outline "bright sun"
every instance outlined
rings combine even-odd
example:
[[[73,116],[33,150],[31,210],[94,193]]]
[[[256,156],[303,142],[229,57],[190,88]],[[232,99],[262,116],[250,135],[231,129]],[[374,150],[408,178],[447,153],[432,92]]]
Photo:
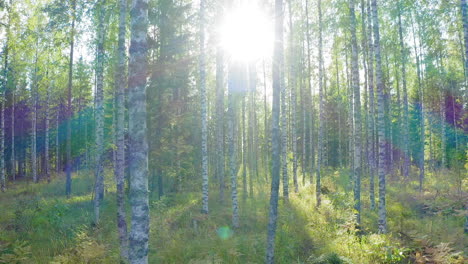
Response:
[[[270,19],[265,12],[260,9],[256,4],[246,3],[227,13],[220,28],[221,43],[220,43],[223,48],[230,56],[232,60],[251,61],[269,56],[271,56],[273,44],[273,25]]]

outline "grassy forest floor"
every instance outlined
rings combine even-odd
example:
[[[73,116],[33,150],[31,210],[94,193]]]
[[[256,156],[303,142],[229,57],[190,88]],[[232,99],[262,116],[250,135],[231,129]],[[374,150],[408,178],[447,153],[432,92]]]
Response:
[[[288,202],[280,201],[279,216],[276,243],[276,263],[465,263],[468,250],[468,235],[463,233],[464,216],[463,205],[468,183],[465,176],[450,172],[428,173],[423,194],[419,193],[416,181],[407,183],[389,177],[387,191],[387,214],[390,233],[386,235],[377,234],[377,212],[370,210],[368,195],[368,178],[363,181],[362,230],[355,229],[352,205],[352,191],[349,179],[349,172],[327,170],[323,179],[323,200],[321,209],[315,209],[314,185],[302,185],[298,194],[292,193]],[[64,176],[57,177],[49,184],[42,182],[38,184],[19,182],[0,195],[0,263],[118,263],[118,238],[115,218],[116,210],[113,178],[108,170],[106,177],[107,189],[103,208],[100,225],[94,226],[92,201],[93,173],[81,171],[73,176],[73,196],[68,200],[64,195]],[[244,201],[240,190],[240,202],[241,226],[237,231],[230,228],[231,219],[230,196],[226,194],[225,205],[220,204],[214,186],[210,194],[210,216],[200,214],[200,192],[182,192],[166,195],[159,201],[153,192],[150,202],[151,210],[150,263],[263,263],[266,245],[266,230],[268,219],[269,184],[259,182],[253,196]]]

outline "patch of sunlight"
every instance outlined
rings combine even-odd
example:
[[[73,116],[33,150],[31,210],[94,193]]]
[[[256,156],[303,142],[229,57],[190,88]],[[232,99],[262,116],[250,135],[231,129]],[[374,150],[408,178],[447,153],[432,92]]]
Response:
[[[66,202],[70,204],[74,204],[78,203],[87,202],[92,200],[92,195],[90,194],[85,194],[87,195],[77,196],[73,196],[66,200]]]
[[[193,198],[192,199],[188,199],[183,201],[178,202],[173,205],[171,204],[167,204],[167,201],[163,200],[159,201],[155,201],[151,204],[155,207],[159,209],[160,210],[155,210],[164,212],[165,217],[168,218],[172,218],[182,214],[185,212],[190,211],[199,201],[199,199]],[[162,216],[161,214],[158,215]]]

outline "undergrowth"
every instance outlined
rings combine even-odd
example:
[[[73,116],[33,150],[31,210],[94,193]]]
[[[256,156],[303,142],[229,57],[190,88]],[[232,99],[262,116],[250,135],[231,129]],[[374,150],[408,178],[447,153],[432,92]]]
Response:
[[[368,193],[369,183],[367,177],[363,178],[362,209],[362,226],[357,226],[353,210],[352,186],[348,170],[324,170],[322,207],[315,208],[315,185],[306,184],[301,186],[298,194],[292,194],[287,202],[281,198],[275,250],[276,263],[465,263],[468,241],[463,231],[465,211],[463,206],[467,181],[460,188],[458,176],[446,170],[443,174],[428,173],[424,193],[418,192],[416,183],[390,180],[387,189],[387,211],[390,234],[377,234],[377,212],[371,210]],[[0,194],[2,209],[0,216],[0,263],[119,263],[118,241],[115,217],[116,213],[114,188],[108,188],[102,208],[102,219],[99,225],[93,224],[92,205],[92,173],[82,172],[74,176],[74,194],[69,200],[63,194],[64,179],[58,176],[51,184],[44,183],[34,184],[23,182],[10,187],[6,193]],[[160,200],[151,199],[150,263],[263,263],[266,244],[266,229],[268,221],[268,184],[256,184],[266,188],[256,188],[253,196],[243,200],[240,194],[240,228],[232,229],[230,202],[227,195],[224,203],[220,203],[215,188],[211,189],[209,217],[200,213],[200,193],[188,190],[163,196]],[[112,186],[112,175],[107,171],[108,186]]]

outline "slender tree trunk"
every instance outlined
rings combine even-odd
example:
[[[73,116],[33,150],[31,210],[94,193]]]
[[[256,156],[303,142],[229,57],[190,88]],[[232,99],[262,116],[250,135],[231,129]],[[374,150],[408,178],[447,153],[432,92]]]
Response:
[[[324,114],[324,84],[323,59],[323,55],[322,20],[322,7],[321,0],[318,0],[318,15],[319,37],[319,84],[319,125],[318,148],[318,152],[316,178],[316,199],[317,207],[320,207],[321,203],[321,167],[323,162],[324,150]]]
[[[243,148],[242,143],[243,145],[242,132],[242,128],[241,124],[236,123],[234,127],[235,129],[234,133],[235,137],[236,149],[237,161],[239,161],[236,165],[236,174],[237,176],[242,166],[242,154]],[[236,121],[241,122],[241,113],[238,113],[238,111],[236,108]],[[242,99],[244,95],[243,95],[238,99],[238,101],[241,106]],[[238,107],[237,104],[236,107]]]
[[[457,119],[455,103],[456,101],[455,89],[456,89],[455,83],[453,82],[454,81],[450,82],[450,90],[451,96],[450,100],[451,108],[453,123],[451,124],[454,128],[454,132],[453,130],[455,141],[455,151],[458,152],[460,151],[459,146],[459,139],[457,125]],[[459,174],[461,168],[457,168]]]
[[[417,75],[418,83],[417,81],[418,88],[417,93],[418,91],[418,97],[419,101],[417,104],[420,115],[420,141],[421,139],[419,158],[419,191],[422,192],[424,178],[425,172],[424,155],[425,149],[425,131],[424,114],[423,93],[423,89],[421,81],[422,75],[419,54],[417,49],[416,40],[416,33],[414,27],[414,23],[412,29],[413,36],[414,48],[416,60],[417,71]]]
[[[315,113],[314,94],[312,87],[310,90],[310,103],[311,101],[309,118],[310,120],[310,135],[309,139],[310,153],[310,183],[313,183],[313,178],[316,162],[315,151],[316,153],[316,147],[315,143],[316,143],[315,125]]]
[[[33,113],[32,112],[31,143],[31,160],[32,174],[33,182],[36,183],[38,182],[37,167],[37,135],[36,131],[37,125],[37,113],[38,109],[37,105],[38,89],[37,62],[38,64],[37,50],[38,48],[36,44],[36,53],[34,74],[34,78],[31,91],[31,98]]]
[[[25,153],[26,149],[24,148],[19,147],[22,144],[18,144],[18,161],[17,159],[18,167],[18,177],[22,177],[25,173],[26,168],[25,167],[26,161],[26,157]],[[21,132],[23,128],[23,125],[21,122],[20,128]]]
[[[376,143],[377,140],[376,135],[375,106],[374,77],[374,60],[375,56],[373,39],[372,32],[372,18],[370,1],[367,1],[368,35],[368,47],[369,51],[368,66],[368,81],[369,109],[368,128],[370,136],[370,143],[368,146],[368,156],[370,168],[370,186],[369,191],[370,205],[372,211],[375,207],[375,191],[374,189],[375,185],[374,180],[377,169],[376,150],[377,152]]]
[[[114,90],[113,94],[113,98],[112,117],[112,121],[111,138],[113,146],[115,146],[112,150],[112,162],[114,174],[115,174],[117,161],[117,153],[116,148],[117,144],[116,139],[116,133],[117,113],[116,98],[117,100],[116,90]],[[80,117],[81,119],[81,114]]]
[[[440,93],[439,91],[440,101],[439,105],[440,109],[440,116],[441,138],[441,168],[446,170],[447,166],[447,139],[446,116],[446,102],[445,98],[446,94],[445,90],[446,82],[442,82],[442,84],[440,87]],[[440,72],[441,76],[447,76],[446,71],[445,73],[442,57],[439,57],[438,60],[439,60],[439,64]]]
[[[307,160],[307,146],[306,142],[307,142],[306,138],[307,134],[306,105],[305,103],[306,99],[306,94],[305,87],[307,87],[307,85],[303,85],[303,82],[301,85],[300,92],[300,96],[301,98],[300,103],[301,107],[302,131],[302,136],[301,140],[302,146],[301,169],[302,177],[302,184],[305,185],[306,173],[308,161]],[[308,77],[304,79],[308,80]],[[301,65],[301,67],[303,66],[305,65]],[[305,74],[300,74],[303,75]]]
[[[388,54],[384,52],[383,56],[384,56],[387,74],[383,75],[384,89],[384,112],[385,128],[386,148],[386,160],[385,158],[386,174],[393,175],[393,142],[394,144],[393,135],[393,131],[391,121],[391,114],[392,112],[391,107],[391,102],[390,98],[391,88],[392,88],[389,80],[390,76],[390,64],[388,58]]]
[[[33,182],[36,183],[38,182],[37,171],[37,132],[36,134],[37,128],[37,98],[36,100],[37,94],[37,81],[36,79],[31,92],[31,96],[32,106],[33,110],[31,124],[31,169]],[[36,78],[38,77],[33,77]]]
[[[6,100],[5,94],[6,95],[5,91],[6,89],[6,81],[4,81],[3,84],[3,92],[2,90],[0,101],[1,99],[0,118],[0,187],[2,192],[4,192],[6,188],[5,166],[5,149],[4,138],[5,134],[4,132],[5,128],[4,124],[5,110],[4,112]]]
[[[298,193],[299,191],[297,172],[298,165],[297,150],[297,132],[296,128],[297,124],[297,112],[296,91],[296,86],[292,84],[291,89],[292,112],[292,132],[291,132],[293,139],[292,145],[293,159],[293,177],[294,189],[295,193]],[[294,83],[295,85],[295,81],[291,81]]]
[[[174,137],[175,145],[174,143],[175,163],[175,169],[177,177],[177,190],[179,191],[183,189],[183,176],[180,170],[181,166],[180,165],[180,160],[179,141],[179,129],[177,124],[175,124],[174,127]],[[174,97],[176,101],[176,103],[178,103],[179,98],[178,89],[176,89],[176,94]],[[176,117],[179,117],[180,113],[180,107],[177,105],[176,110]]]
[[[396,104],[392,102],[389,98],[389,105],[394,105],[395,111],[390,110],[390,114],[389,119],[390,119],[389,124],[392,130],[393,139],[392,146],[397,146],[397,147],[401,146],[402,142],[403,142],[402,137],[403,124],[402,117],[402,105],[400,83],[400,78],[398,68],[399,65],[396,59],[393,64],[394,65],[393,70],[394,70],[396,93]],[[393,160],[392,173],[397,169],[402,175],[402,168],[401,155],[399,150],[393,154],[394,159]],[[395,125],[395,129],[393,129],[392,121],[393,117],[393,112],[396,112],[396,119],[397,121]],[[394,151],[395,147],[392,148],[392,154]],[[390,99],[390,92],[389,97]]]
[[[323,74],[322,79],[322,84],[323,86],[322,91],[324,100],[323,103],[324,104],[323,109],[323,118],[324,122],[322,123],[323,127],[322,149],[322,155],[321,160],[322,158],[321,164],[322,162],[321,168],[324,168],[328,166],[329,159],[329,155],[328,151],[329,147],[329,140],[330,138],[328,132],[328,122],[326,106],[329,95],[327,91],[327,76],[324,68],[324,64],[322,64],[322,70]]]
[[[420,103],[419,101],[420,119],[420,134],[421,142],[420,159],[419,163],[420,163],[419,184],[419,189],[421,193],[423,189],[423,183],[425,176],[425,163],[424,159],[425,155],[425,134],[424,107],[424,101],[423,103],[424,97],[423,88],[421,84],[418,84],[418,89],[419,97]],[[418,63],[418,68],[420,68],[419,62]],[[419,61],[418,57],[417,61]],[[420,69],[419,72],[421,71]]]
[[[352,57],[352,81],[354,104],[353,112],[354,122],[354,158],[353,168],[354,182],[354,208],[356,211],[357,224],[360,225],[361,199],[361,162],[361,112],[360,91],[359,68],[358,47],[357,43],[356,30],[355,3],[354,0],[350,0],[349,4],[351,23],[351,35]]]
[[[76,0],[72,0],[72,20],[70,36],[70,48],[69,63],[68,84],[67,107],[66,122],[67,126],[66,143],[66,195],[68,199],[71,195],[71,187],[72,183],[71,170],[71,129],[72,107],[72,103],[73,67],[74,42],[75,20],[76,10],[75,12],[76,6]]]
[[[208,214],[208,188],[209,190],[208,181],[208,161],[207,136],[208,136],[207,125],[208,121],[207,108],[206,76],[205,61],[205,0],[200,0],[200,47],[199,66],[201,97],[201,102],[202,144],[202,209],[202,213]]]
[[[18,176],[19,178],[23,177],[26,172],[27,157],[26,156],[26,148],[22,145],[24,144],[18,144]],[[20,124],[19,131],[23,131],[24,127],[24,125],[22,121]]]
[[[304,95],[305,99],[304,111],[305,127],[305,138],[304,136],[306,151],[306,157],[305,159],[306,163],[305,167],[309,166],[310,172],[310,182],[313,183],[313,172],[314,160],[313,133],[314,129],[313,114],[313,96],[311,84],[311,62],[310,37],[309,12],[309,8],[308,4],[309,0],[305,0],[306,29],[307,69],[307,89]],[[307,108],[310,106],[310,111],[310,115],[307,115]]]
[[[246,132],[245,111],[245,103],[247,99],[245,95],[242,99],[242,129],[242,196],[243,202],[245,202],[247,197],[247,160],[248,162],[247,153],[247,140],[245,130]]]
[[[128,238],[126,214],[125,199],[125,148],[125,90],[127,86],[126,63],[126,47],[125,40],[127,12],[127,0],[119,0],[119,6],[120,10],[119,15],[118,48],[117,55],[117,69],[115,78],[116,82],[116,104],[117,108],[116,131],[116,165],[115,176],[116,180],[117,220],[117,226],[119,234],[120,252],[120,257],[124,262],[128,260]]]
[[[129,240],[129,255],[130,263],[135,264],[139,264],[148,263],[149,218],[148,185],[148,157],[146,99],[146,79],[148,68],[148,45],[147,40],[148,18],[148,0],[136,0],[132,2],[131,12],[131,36],[129,66],[128,92],[129,100],[129,137],[130,155],[129,159],[130,181],[130,202],[132,210],[131,229]]]
[[[293,176],[294,190],[297,194],[299,190],[298,188],[297,169],[298,166],[297,161],[297,133],[296,129],[297,123],[297,113],[296,90],[296,71],[295,67],[296,63],[296,50],[294,44],[294,26],[292,18],[292,9],[291,0],[288,0],[289,14],[290,36],[290,79],[289,77],[290,82],[289,84],[290,88],[292,109],[292,129],[291,133],[292,141],[293,168]]]
[[[3,90],[4,100],[2,104],[4,112],[6,104],[6,92],[8,87],[9,63],[8,65],[9,59],[9,49],[10,25],[10,18],[11,20],[9,9],[11,5],[11,1],[6,7],[8,16],[6,30],[6,42],[5,40],[6,45],[4,51],[4,55]],[[15,87],[14,83],[11,88],[11,149],[11,155],[10,159],[11,165],[11,176],[13,181],[17,180],[16,179],[15,146]],[[4,125],[2,131],[3,135],[2,143],[3,145],[2,150],[4,156],[5,154],[4,144],[5,138],[5,133],[3,130],[5,128]],[[5,158],[3,155],[3,165],[5,168]],[[3,123],[5,120],[5,116],[2,114]],[[5,177],[5,183],[6,181],[6,174]]]
[[[339,107],[337,111],[338,115],[338,155],[337,160],[338,158],[338,164],[340,168],[343,166],[343,162],[342,153],[343,153],[342,148],[342,128],[341,124],[342,120],[341,113],[341,107]],[[337,104],[340,105],[342,104],[341,94],[341,90],[340,87],[341,87],[339,75],[339,65],[338,60],[339,56],[340,55],[336,54],[335,59],[336,79],[337,88],[338,92],[338,97]]]
[[[467,0],[461,0],[460,3],[461,3],[462,19],[463,28],[464,36],[464,50],[465,54],[464,58],[465,80],[466,78],[466,72],[468,68],[468,7],[466,1]],[[465,219],[464,232],[465,234],[468,233],[468,214]],[[464,89],[466,94],[465,98],[468,98],[468,89]],[[465,207],[466,210],[468,210],[468,202],[466,202]]]
[[[403,128],[402,132],[403,136],[403,143],[402,141],[404,158],[403,165],[403,175],[406,180],[409,176],[410,164],[409,141],[409,118],[408,95],[407,89],[406,70],[406,59],[407,55],[406,54],[405,47],[403,39],[403,34],[401,14],[401,4],[402,6],[401,0],[398,3],[398,18],[399,32],[400,48],[401,64],[401,68],[403,87]]]
[[[83,121],[82,114],[83,116],[82,109],[82,98],[83,88],[81,84],[79,87],[77,102],[78,100],[78,128],[76,132],[77,136],[77,141],[82,142],[83,138],[82,137],[82,119]],[[80,168],[81,170],[81,159],[79,163]],[[115,164],[114,162],[113,164]]]
[[[248,65],[248,70],[249,78],[248,76],[249,96],[249,130],[248,128],[249,136],[249,169],[249,194],[252,199],[253,197],[253,179],[254,175],[258,175],[257,160],[257,144],[256,146],[257,138],[254,136],[257,135],[257,121],[255,107],[256,81],[256,75],[257,75],[255,62]]]
[[[364,76],[364,93],[363,100],[364,98],[363,107],[363,112],[362,110],[363,118],[361,128],[362,130],[361,139],[361,152],[362,162],[361,175],[369,175],[370,169],[370,163],[368,155],[365,155],[367,150],[370,143],[369,136],[369,132],[367,124],[369,123],[368,106],[368,97],[369,99],[368,90],[368,82],[369,76],[367,75],[368,71],[368,57],[366,23],[366,5],[364,0],[361,0],[360,4],[361,12],[361,28],[362,32],[361,43],[362,57],[362,61]]]
[[[225,91],[224,80],[224,56],[223,51],[221,46],[218,46],[216,52],[216,117],[216,147],[217,155],[216,159],[217,163],[217,176],[219,180],[219,194],[221,203],[225,202],[224,201],[225,179],[225,161],[224,138],[224,95]],[[220,17],[222,17],[222,11],[224,7],[220,4],[218,8],[218,12]]]
[[[6,188],[5,162],[5,108],[7,100],[6,95],[8,80],[8,54],[9,46],[8,48],[9,28],[9,17],[8,19],[7,29],[6,36],[6,45],[4,51],[4,65],[3,74],[2,91],[0,101],[1,99],[0,120],[0,182],[0,187],[2,192],[4,192]],[[14,124],[12,123],[12,128]],[[13,167],[12,170],[13,172]]]
[[[278,214],[278,199],[280,175],[280,144],[281,146],[280,135],[281,132],[279,127],[280,111],[280,94],[283,83],[283,0],[275,0],[275,35],[272,76],[273,76],[273,89],[272,132],[272,179],[270,199],[268,231],[267,239],[266,262],[268,264],[274,264],[274,251],[276,230]]]
[[[379,28],[377,0],[372,0],[372,12],[373,22],[374,42],[376,66],[376,78],[378,97],[378,112],[377,121],[379,144],[379,162],[378,166],[379,184],[379,208],[378,217],[379,215],[378,224],[380,233],[387,233],[386,207],[386,203],[385,160],[385,129],[384,106],[384,86],[382,72],[382,64],[380,42],[380,35]]]
[[[462,20],[464,36],[464,44],[465,58],[464,62],[465,70],[468,69],[468,7],[466,1],[467,0],[460,0],[462,16]],[[466,95],[465,99],[466,98],[468,98],[468,89],[465,89]],[[467,217],[467,227],[468,225],[468,215]]]
[[[49,163],[50,157],[49,153],[50,145],[49,139],[50,133],[50,124],[50,107],[49,109],[50,99],[51,85],[50,83],[47,87],[46,94],[45,116],[45,137],[44,142],[45,150],[44,148],[45,162],[45,171],[47,182],[50,183],[50,161]]]
[[[85,170],[89,170],[89,153],[88,136],[88,120],[89,119],[85,118],[84,125],[84,135],[85,153],[85,161],[86,165],[85,166]],[[87,117],[86,115],[85,117]]]
[[[98,225],[100,218],[100,207],[103,197],[104,181],[103,168],[104,136],[104,108],[103,104],[104,98],[103,92],[104,58],[104,12],[104,1],[102,0],[98,2],[98,20],[97,37],[98,43],[97,43],[96,66],[96,104],[95,108],[96,116],[95,120],[96,124],[96,136],[95,140],[96,146],[95,155],[95,193],[94,200],[95,222]]]
[[[347,51],[345,51],[346,68],[347,82],[347,87],[348,118],[347,123],[348,121],[348,130],[349,128],[348,134],[349,138],[348,139],[348,163],[349,167],[354,166],[353,164],[354,152],[353,153],[354,145],[354,133],[353,110],[353,102],[352,81],[352,77],[350,73],[350,69],[349,60],[348,56],[349,56]],[[351,173],[350,178],[352,174],[353,173]],[[348,42],[347,39],[346,42]]]
[[[283,196],[286,201],[289,199],[289,189],[288,166],[287,155],[288,145],[288,140],[287,117],[288,113],[287,108],[287,100],[286,96],[287,92],[286,85],[281,85],[281,149],[281,162],[282,172],[283,192]]]
[[[266,76],[265,61],[263,60],[263,73],[264,93],[264,140],[265,150],[264,148],[265,154],[265,170],[264,168],[265,180],[269,181],[268,180],[268,175],[270,172],[269,168],[268,170],[269,164],[270,151],[269,144],[269,133],[268,116],[267,91]]]
[[[434,134],[430,129],[429,132],[429,140],[428,138],[429,144],[429,166],[433,172],[434,170],[435,172],[435,163],[436,161],[435,152],[436,146],[435,148],[436,143],[434,138]],[[430,127],[434,127],[434,123],[433,120],[429,119],[428,122],[428,126]]]
[[[59,136],[60,138],[59,123],[60,109],[59,105],[57,105],[56,114],[56,140],[55,144],[56,150],[56,161],[55,168],[57,176],[59,175],[60,171],[60,153],[59,151],[60,147]]]
[[[14,84],[13,83],[12,92],[12,97],[11,116],[11,155],[10,159],[11,165],[11,172],[12,180],[15,181],[16,179],[16,170],[15,151],[15,98],[16,88]]]
[[[447,166],[447,160],[446,149],[447,151],[446,125],[445,119],[446,113],[445,93],[443,87],[441,87],[440,96],[440,101],[439,105],[440,111],[440,116],[441,136],[441,168],[446,170]]]
[[[243,89],[242,79],[245,77],[241,68],[244,65],[239,65],[235,62],[231,62],[229,65],[229,82],[228,87],[229,91],[228,100],[228,133],[229,155],[229,160],[231,184],[232,217],[232,224],[234,228],[238,228],[239,226],[238,192],[237,187],[237,166],[238,156],[236,142],[237,111],[237,107],[239,94],[238,93],[240,89]]]

